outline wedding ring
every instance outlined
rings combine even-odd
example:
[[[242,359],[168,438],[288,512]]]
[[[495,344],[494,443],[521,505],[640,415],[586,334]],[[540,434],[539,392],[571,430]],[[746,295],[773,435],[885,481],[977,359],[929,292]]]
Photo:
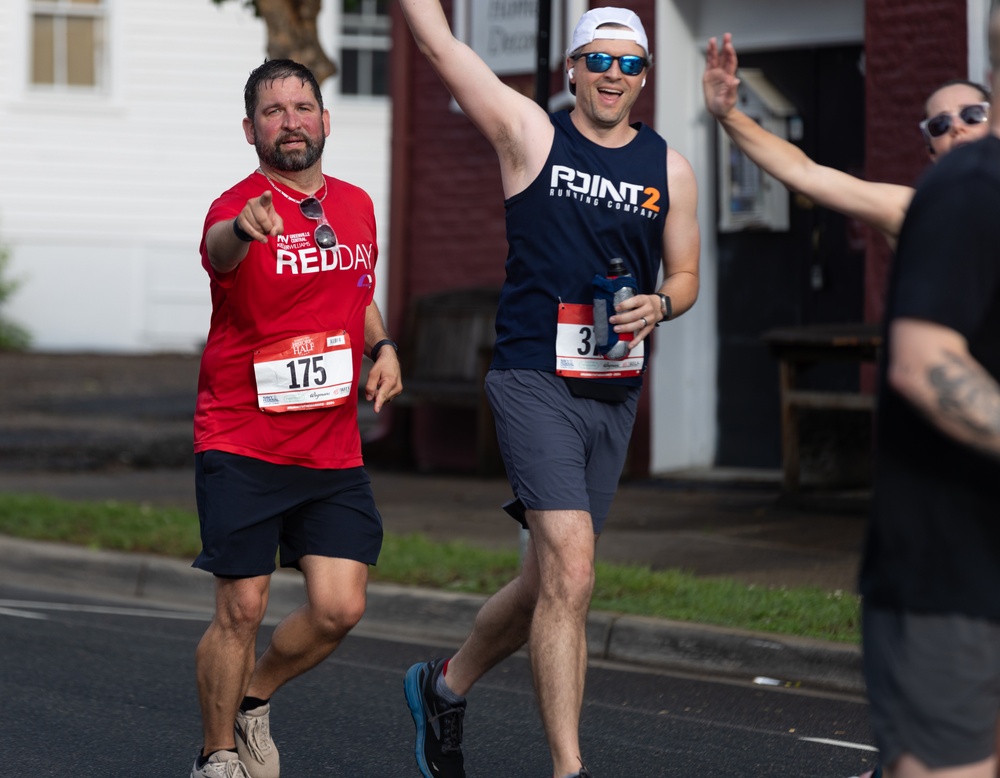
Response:
[[[644,329],[647,325],[647,321],[645,317],[641,317],[642,326]]]

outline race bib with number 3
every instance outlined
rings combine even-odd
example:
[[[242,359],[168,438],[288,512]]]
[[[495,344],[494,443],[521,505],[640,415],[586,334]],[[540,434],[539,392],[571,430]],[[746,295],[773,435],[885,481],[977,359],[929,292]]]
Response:
[[[556,373],[561,376],[581,378],[614,378],[638,376],[642,374],[645,349],[645,341],[641,342],[622,359],[608,359],[597,352],[592,305],[559,303],[556,343]],[[623,333],[618,336],[623,340],[631,340],[631,333]]]
[[[326,408],[341,405],[348,401],[353,383],[353,359],[348,334],[343,329],[290,338],[254,351],[254,367],[259,408],[266,412],[282,412]]]

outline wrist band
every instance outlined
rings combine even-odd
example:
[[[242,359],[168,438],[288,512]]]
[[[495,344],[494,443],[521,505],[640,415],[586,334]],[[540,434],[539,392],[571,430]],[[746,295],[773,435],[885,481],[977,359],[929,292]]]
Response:
[[[242,229],[237,218],[232,221],[234,235],[241,241],[246,242],[252,242],[255,238]]]
[[[379,353],[383,346],[391,345],[398,355],[398,345],[390,339],[384,339],[377,342],[372,348],[370,354],[370,358],[373,362],[377,360]]]

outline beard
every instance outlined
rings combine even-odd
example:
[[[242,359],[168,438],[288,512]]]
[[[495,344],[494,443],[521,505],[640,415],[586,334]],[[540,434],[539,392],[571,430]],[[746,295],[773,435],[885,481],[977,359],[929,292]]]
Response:
[[[277,139],[273,145],[267,147],[258,137],[255,141],[255,148],[261,161],[271,168],[285,172],[297,172],[307,169],[315,164],[321,159],[325,145],[325,138],[321,135],[318,140],[301,133],[295,133],[282,136]],[[302,140],[305,144],[305,149],[289,151],[282,150],[281,144],[290,139]]]

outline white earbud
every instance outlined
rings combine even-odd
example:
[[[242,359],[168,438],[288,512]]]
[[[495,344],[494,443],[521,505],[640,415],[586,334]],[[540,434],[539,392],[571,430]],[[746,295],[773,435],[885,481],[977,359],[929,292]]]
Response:
[[[644,77],[642,81],[640,86],[641,88],[645,86],[646,84],[646,78]]]
[[[576,68],[572,67],[568,70],[568,75],[569,79],[573,79],[575,76],[575,69]]]

